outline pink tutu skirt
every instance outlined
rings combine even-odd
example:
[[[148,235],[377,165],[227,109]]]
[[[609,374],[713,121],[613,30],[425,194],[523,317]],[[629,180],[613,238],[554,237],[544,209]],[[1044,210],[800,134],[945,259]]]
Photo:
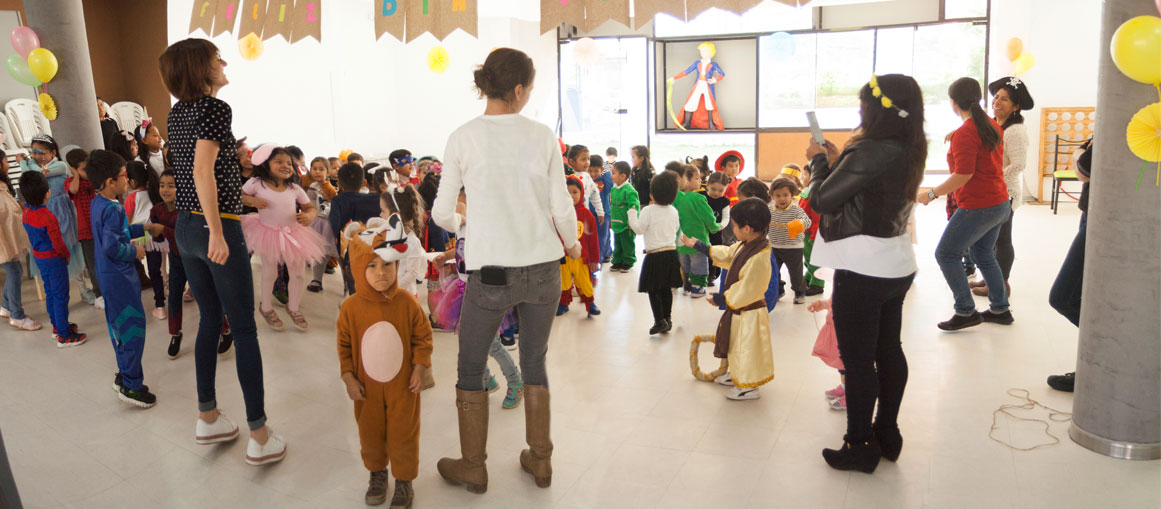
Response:
[[[327,257],[339,258],[339,254],[337,248],[333,239],[335,239],[330,223],[326,218],[318,217],[312,224],[310,228],[321,236],[325,240],[323,247],[324,252]]]
[[[431,318],[433,327],[443,330],[459,332],[461,310],[464,296],[466,292],[466,283],[457,276],[445,277],[440,287],[436,290],[429,292],[428,297],[428,304],[431,311]],[[505,313],[497,333],[509,328],[518,323],[513,308]]]
[[[241,223],[248,250],[264,258],[272,258],[289,266],[305,265],[310,262],[320,262],[325,259],[324,238],[313,230],[298,224],[288,227],[273,227],[261,222],[257,213],[242,215]]]

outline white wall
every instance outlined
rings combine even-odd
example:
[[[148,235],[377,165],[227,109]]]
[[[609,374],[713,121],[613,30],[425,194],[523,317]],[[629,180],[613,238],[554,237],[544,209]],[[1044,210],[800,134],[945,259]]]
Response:
[[[1039,158],[1041,108],[1049,107],[1095,107],[1097,94],[1097,65],[1101,51],[1108,51],[1100,42],[1101,2],[1094,0],[994,0],[992,4],[989,73],[989,81],[1010,74],[1010,65],[1006,56],[1007,41],[1014,36],[1023,39],[1025,53],[1032,53],[1036,59],[1035,66],[1021,77],[1027,84],[1037,106],[1024,116],[1030,140],[1027,169],[1025,173],[1025,199],[1036,196]],[[1046,199],[1051,185],[1050,178],[1043,187]]]
[[[449,132],[483,111],[484,104],[473,91],[472,72],[494,47],[511,46],[526,52],[533,58],[537,70],[532,99],[523,114],[555,127],[558,115],[556,42],[554,32],[540,36],[538,21],[538,4],[528,0],[480,0],[479,38],[457,31],[441,42],[427,34],[405,45],[388,35],[375,42],[371,9],[366,2],[335,1],[326,3],[322,21],[323,44],[309,39],[290,45],[279,37],[265,41],[265,52],[254,62],[243,61],[238,51],[236,35],[224,34],[212,39],[228,63],[226,74],[231,83],[218,94],[234,108],[234,133],[258,142],[267,141],[301,146],[308,157],[337,154],[348,147],[372,159],[384,158],[392,150],[405,147],[418,155],[442,155]],[[169,0],[168,32],[171,43],[191,36],[187,31],[193,0]],[[429,72],[426,62],[428,50],[441,43],[451,56],[449,69],[440,75]],[[518,14],[513,4],[524,4]],[[192,37],[207,37],[200,30]]]

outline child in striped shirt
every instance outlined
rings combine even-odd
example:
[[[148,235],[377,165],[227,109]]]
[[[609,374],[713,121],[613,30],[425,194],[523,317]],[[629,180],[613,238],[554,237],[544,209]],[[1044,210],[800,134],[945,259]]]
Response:
[[[794,304],[804,304],[806,287],[803,275],[803,255],[804,245],[802,232],[813,224],[808,215],[794,203],[793,197],[798,193],[798,186],[792,179],[781,177],[774,180],[770,186],[772,201],[770,205],[771,221],[768,233],[768,238],[778,261],[775,273],[780,272],[782,265],[786,265],[794,294]],[[780,288],[779,297],[784,293]]]

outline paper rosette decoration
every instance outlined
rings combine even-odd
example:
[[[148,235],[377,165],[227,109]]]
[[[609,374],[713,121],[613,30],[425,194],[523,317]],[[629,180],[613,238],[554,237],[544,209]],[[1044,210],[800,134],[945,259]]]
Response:
[[[576,63],[582,68],[590,68],[596,63],[600,55],[600,49],[598,43],[592,38],[586,37],[578,40],[573,44],[573,53]]]
[[[353,150],[349,149],[345,149],[340,152],[338,157],[341,161],[345,163],[348,162],[348,158],[353,152]]]
[[[54,121],[57,119],[58,115],[57,107],[52,97],[46,93],[40,93],[38,97],[38,103],[40,110],[48,120]]]
[[[239,40],[239,51],[243,59],[250,61],[255,61],[262,55],[264,48],[264,43],[261,38],[254,33],[250,33]]]
[[[449,55],[446,49],[441,46],[435,46],[428,52],[427,59],[427,64],[432,73],[441,74],[447,70],[449,65]]]
[[[1128,124],[1126,134],[1128,144],[1131,150],[1137,157],[1150,162],[1161,162],[1161,101],[1144,107],[1135,114]]]

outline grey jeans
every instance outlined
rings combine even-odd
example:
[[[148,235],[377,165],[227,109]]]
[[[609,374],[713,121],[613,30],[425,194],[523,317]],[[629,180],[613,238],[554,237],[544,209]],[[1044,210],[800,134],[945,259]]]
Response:
[[[520,345],[520,368],[526,384],[548,386],[545,364],[548,340],[561,290],[560,263],[553,261],[529,266],[504,268],[506,275],[506,285],[484,285],[480,270],[470,273],[462,306],[459,342],[458,371],[458,388],[468,391],[483,391],[483,377],[489,353],[504,315],[511,307],[516,307],[519,315]]]

